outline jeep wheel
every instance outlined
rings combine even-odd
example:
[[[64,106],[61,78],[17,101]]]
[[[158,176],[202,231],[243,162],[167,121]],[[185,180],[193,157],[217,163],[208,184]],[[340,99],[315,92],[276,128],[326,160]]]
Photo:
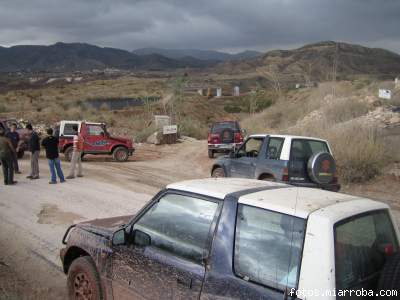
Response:
[[[212,172],[212,177],[215,178],[226,177],[226,175],[224,169],[222,167],[219,167],[215,168]]]
[[[20,159],[22,159],[24,156],[24,152],[26,151],[23,150],[19,150],[17,154],[17,158]]]
[[[73,148],[71,145],[70,148],[69,146],[66,150],[65,148],[64,154],[66,161],[70,162],[72,160]]]
[[[388,259],[381,273],[378,285],[378,289],[377,290],[379,295],[380,290],[384,293],[386,291],[400,290],[400,253],[397,253]],[[378,296],[377,299],[398,299],[398,295],[394,296]]]
[[[212,150],[208,150],[208,157],[210,158],[214,158],[214,151]]]
[[[103,299],[103,295],[102,295],[100,278],[93,261],[89,256],[84,256],[78,258],[72,262],[68,272],[67,285],[68,289],[69,299],[80,300],[92,300]]]
[[[123,162],[127,161],[129,156],[128,151],[125,147],[117,147],[113,152],[113,158],[114,160],[119,162]]]

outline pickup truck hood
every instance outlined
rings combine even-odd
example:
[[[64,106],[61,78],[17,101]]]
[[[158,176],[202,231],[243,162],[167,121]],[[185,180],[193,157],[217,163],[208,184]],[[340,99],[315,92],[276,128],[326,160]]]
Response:
[[[131,220],[133,216],[129,215],[130,216],[124,216],[109,218],[101,219],[97,219],[80,223],[75,227],[106,238],[110,238],[115,231],[119,228],[126,224]]]

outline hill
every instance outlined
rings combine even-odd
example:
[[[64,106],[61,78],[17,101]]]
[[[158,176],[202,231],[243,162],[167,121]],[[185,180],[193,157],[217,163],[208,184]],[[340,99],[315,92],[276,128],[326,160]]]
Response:
[[[291,50],[276,50],[268,52],[257,58],[240,61],[231,61],[220,64],[216,68],[217,72],[221,73],[236,74],[242,72],[255,72],[263,69],[271,70],[287,81],[300,81],[306,79],[317,81],[332,80],[333,68],[336,56],[337,72],[338,79],[356,75],[374,75],[382,77],[392,77],[400,74],[400,55],[396,53],[386,50],[377,48],[370,48],[358,45],[328,41],[307,45],[297,49]]]
[[[201,60],[210,61],[220,62],[224,61],[245,59],[252,58],[262,55],[260,52],[247,50],[236,54],[232,54],[223,52],[210,50],[188,49],[172,49],[150,48],[143,48],[132,51],[134,54],[141,55],[157,54],[173,59],[181,59],[186,57],[190,57]]]
[[[113,48],[101,47],[83,43],[58,43],[48,46],[39,46],[35,45],[21,46],[15,46],[8,48],[0,47],[0,72],[31,71],[83,71],[95,69],[115,68],[124,69],[130,69],[159,70],[189,67],[199,67],[206,65],[195,59],[178,61],[156,54],[152,54],[139,56],[127,51]]]

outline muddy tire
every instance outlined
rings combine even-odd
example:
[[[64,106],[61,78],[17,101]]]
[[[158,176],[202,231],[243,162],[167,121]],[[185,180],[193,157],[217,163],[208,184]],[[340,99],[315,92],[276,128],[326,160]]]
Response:
[[[224,169],[222,167],[219,167],[215,168],[212,172],[212,177],[215,178],[221,178],[226,177],[226,175]]]
[[[381,273],[381,276],[379,280],[377,292],[382,291],[382,292],[395,290],[400,292],[400,253],[397,253],[390,257],[387,261]],[[398,296],[379,296],[375,299],[384,299],[393,300],[398,299]]]
[[[208,157],[212,159],[213,157],[214,159],[214,154],[215,154],[213,150],[208,150]]]
[[[129,156],[128,150],[124,147],[119,147],[115,148],[112,155],[114,160],[118,162],[124,162],[128,160]]]
[[[103,300],[100,277],[93,261],[89,256],[85,256],[77,258],[73,261],[69,269],[68,273],[67,284],[69,299],[73,300],[88,299],[96,300],[99,299]]]
[[[69,162],[72,160],[73,148],[74,147],[70,146],[64,151],[65,160]]]

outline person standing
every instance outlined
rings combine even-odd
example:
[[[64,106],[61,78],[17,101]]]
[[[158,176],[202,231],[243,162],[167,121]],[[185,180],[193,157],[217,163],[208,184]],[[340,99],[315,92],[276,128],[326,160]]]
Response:
[[[45,149],[46,153],[46,157],[48,160],[51,176],[51,180],[48,184],[56,184],[57,182],[57,174],[61,183],[65,182],[65,180],[63,172],[61,167],[61,163],[59,158],[58,143],[58,138],[54,136],[53,135],[53,129],[49,128],[48,130],[47,128],[47,134],[48,136],[43,140],[41,144]]]
[[[10,140],[9,139],[5,137],[5,132],[3,128],[0,128],[0,159],[2,167],[4,179],[4,184],[7,185],[12,185],[17,183],[14,179],[13,154],[14,149],[12,144]]]
[[[83,145],[84,141],[82,136],[81,135],[78,131],[78,126],[74,124],[73,129],[75,133],[75,134],[73,138],[73,150],[70,169],[69,176],[68,174],[67,179],[71,179],[75,178],[76,168],[78,164],[78,168],[77,177],[83,177],[81,156],[83,149]]]
[[[30,135],[29,144],[29,150],[31,153],[31,172],[29,176],[26,177],[33,180],[38,179],[39,179],[39,165],[40,145],[40,139],[38,135],[33,129],[32,125],[28,124],[26,127],[27,130]]]
[[[19,133],[17,131],[17,126],[14,122],[10,127],[10,131],[6,133],[6,137],[9,138],[12,144],[14,149],[12,158],[13,162],[14,172],[17,174],[21,174],[20,170],[19,172],[18,158],[17,154],[18,155],[20,139]]]

